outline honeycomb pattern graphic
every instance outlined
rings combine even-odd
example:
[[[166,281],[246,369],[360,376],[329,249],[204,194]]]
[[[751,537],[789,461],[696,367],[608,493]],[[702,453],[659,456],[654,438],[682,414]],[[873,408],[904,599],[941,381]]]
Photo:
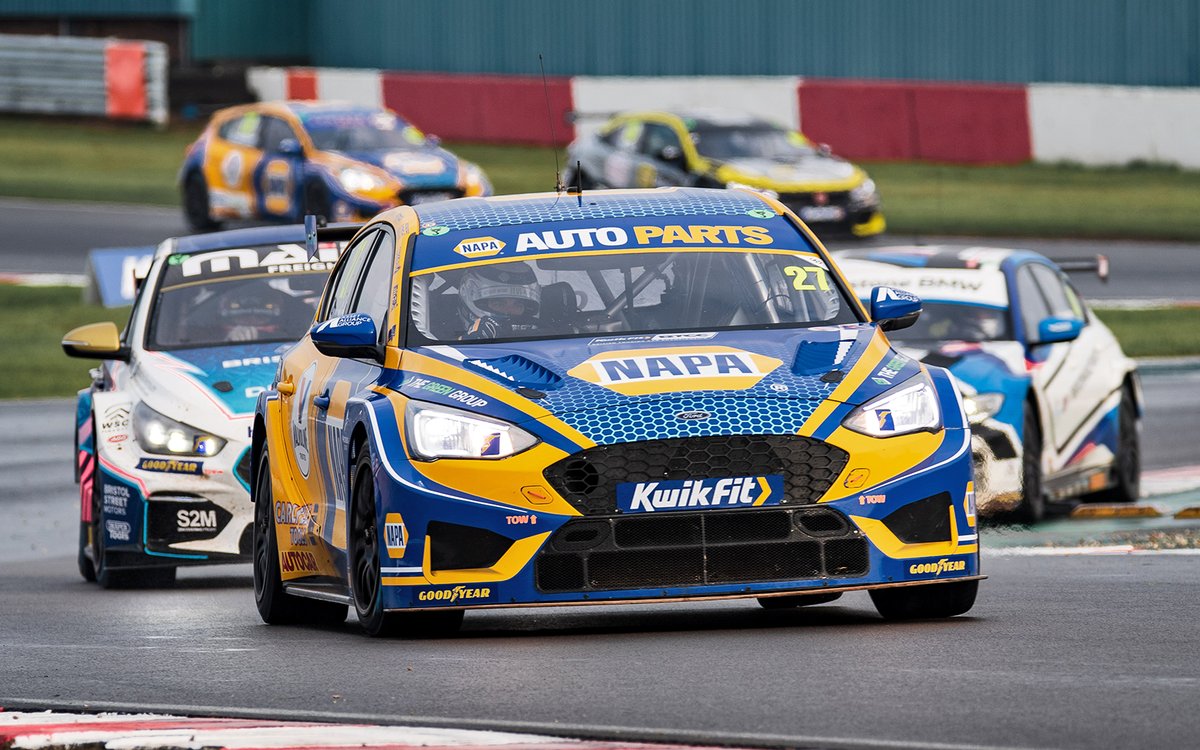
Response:
[[[794,434],[822,402],[828,398],[840,383],[821,381],[819,374],[797,375],[790,369],[797,343],[789,338],[770,345],[755,344],[752,350],[781,360],[781,364],[752,388],[732,394],[726,391],[686,391],[658,399],[622,395],[602,386],[572,377],[564,378],[561,387],[549,392],[541,403],[587,437],[598,444],[719,434]],[[844,361],[853,364],[870,339],[863,335],[853,344]],[[678,411],[708,411],[711,416],[707,420],[687,421],[676,418]]]
[[[567,457],[546,468],[543,475],[555,489],[584,515],[604,515],[617,513],[617,485],[626,482],[642,482],[781,474],[784,479],[784,495],[780,504],[803,505],[815,503],[835,481],[848,460],[848,454],[840,448],[804,436],[762,435],[719,435],[707,437],[658,440],[598,446]]]
[[[468,231],[482,228],[561,221],[580,221],[623,218],[711,215],[747,215],[748,210],[764,208],[764,203],[752,196],[738,191],[677,188],[633,194],[607,194],[603,191],[585,192],[581,206],[575,196],[542,196],[520,200],[492,200],[481,198],[418,205],[417,210],[422,226],[434,225],[446,227],[452,231]]]

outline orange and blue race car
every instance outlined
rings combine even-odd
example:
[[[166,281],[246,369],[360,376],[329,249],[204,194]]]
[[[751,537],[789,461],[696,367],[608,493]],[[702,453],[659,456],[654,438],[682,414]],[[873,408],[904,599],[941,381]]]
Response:
[[[282,356],[275,383],[260,395],[252,435],[255,599],[267,623],[342,621],[350,605],[368,634],[444,632],[460,625],[465,609],[749,597],[769,609],[819,603],[865,588],[884,618],[950,617],[971,609],[980,579],[970,435],[959,392],[948,372],[893,350],[884,331],[911,326],[921,311],[918,297],[885,286],[874,290],[867,313],[817,238],[777,200],[742,190],[667,188],[466,199],[388,210],[359,231],[332,273],[310,332]]]
[[[492,186],[482,169],[442,148],[436,137],[425,134],[390,110],[314,101],[289,101],[252,104],[218,110],[197,140],[189,146],[179,176],[185,218],[195,231],[214,229],[223,221],[239,219],[300,222],[306,214],[321,215],[332,221],[365,219],[393,206],[492,194]]]

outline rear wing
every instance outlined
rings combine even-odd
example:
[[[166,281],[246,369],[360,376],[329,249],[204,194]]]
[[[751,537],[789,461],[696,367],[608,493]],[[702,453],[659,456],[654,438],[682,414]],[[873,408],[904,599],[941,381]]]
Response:
[[[1102,282],[1107,283],[1109,279],[1109,261],[1106,255],[1098,254],[1091,259],[1051,259],[1065,273],[1094,272]]]

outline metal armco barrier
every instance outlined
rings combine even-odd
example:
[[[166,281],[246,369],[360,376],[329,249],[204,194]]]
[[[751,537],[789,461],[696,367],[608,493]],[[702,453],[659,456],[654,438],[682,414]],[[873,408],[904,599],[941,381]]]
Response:
[[[83,115],[150,121],[161,125],[167,121],[167,46],[159,42],[69,37],[11,35],[0,34],[0,112]]]

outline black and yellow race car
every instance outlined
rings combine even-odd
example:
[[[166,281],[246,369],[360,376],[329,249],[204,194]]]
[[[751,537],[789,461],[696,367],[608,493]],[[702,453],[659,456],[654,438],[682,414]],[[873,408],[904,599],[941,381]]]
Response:
[[[625,188],[667,186],[738,187],[756,190],[781,201],[819,234],[848,234],[862,237],[881,234],[886,226],[875,184],[861,168],[832,154],[827,146],[814,144],[801,133],[748,115],[717,112],[637,112],[614,115],[591,135],[582,136],[569,145],[564,184],[584,188]]]

